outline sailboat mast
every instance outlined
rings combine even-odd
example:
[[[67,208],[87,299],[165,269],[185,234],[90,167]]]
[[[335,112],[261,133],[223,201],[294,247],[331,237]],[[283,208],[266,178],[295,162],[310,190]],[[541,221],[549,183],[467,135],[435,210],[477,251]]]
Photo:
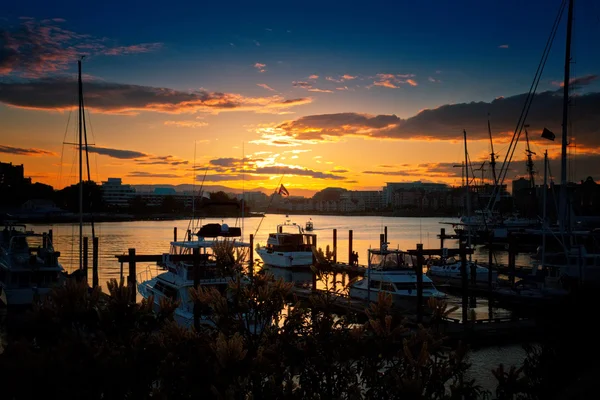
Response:
[[[535,152],[531,151],[527,128],[530,125],[525,125],[526,148],[527,163],[526,164],[530,182],[530,188],[535,189],[534,173],[532,155],[536,154]]]
[[[464,140],[465,165],[465,170],[466,180],[465,178],[466,186],[466,200],[468,229],[467,230],[467,237],[468,245],[470,248],[471,242],[471,223],[470,219],[471,215],[471,204],[469,182],[469,178],[468,169],[469,163],[468,159],[467,142],[467,135],[466,130],[463,130]]]
[[[492,170],[493,182],[495,186],[497,182],[496,169],[495,171],[496,161],[496,157],[495,159],[496,154],[494,152],[493,142],[490,123],[489,114],[488,115],[488,120],[487,122],[488,126],[488,130],[491,148],[490,161],[490,165]]]
[[[567,220],[567,146],[568,124],[569,90],[570,73],[571,51],[572,24],[573,18],[573,4],[574,0],[569,0],[566,43],[563,89],[563,107],[562,130],[561,157],[561,179],[559,223],[561,233],[565,233],[565,227]]]
[[[78,96],[79,100],[78,109],[78,138],[79,172],[79,268],[83,270],[83,156],[83,142],[82,138],[83,132],[83,109],[82,104],[83,96],[81,70],[81,60],[78,60]]]

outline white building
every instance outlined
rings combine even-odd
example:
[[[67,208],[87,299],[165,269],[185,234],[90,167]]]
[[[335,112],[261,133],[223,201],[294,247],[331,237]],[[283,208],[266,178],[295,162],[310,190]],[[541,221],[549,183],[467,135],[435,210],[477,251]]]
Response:
[[[131,187],[131,185],[123,185],[121,178],[108,178],[108,180],[102,182],[102,187],[103,199],[106,204],[112,206],[116,206],[127,207],[132,199],[134,198],[136,193],[135,188]]]

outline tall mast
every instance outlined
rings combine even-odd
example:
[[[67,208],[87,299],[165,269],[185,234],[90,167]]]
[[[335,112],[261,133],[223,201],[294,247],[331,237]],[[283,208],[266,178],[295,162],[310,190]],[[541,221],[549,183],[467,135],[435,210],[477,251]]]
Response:
[[[530,145],[528,135],[527,127],[529,127],[529,125],[525,125],[526,148],[526,152],[527,160],[526,164],[530,182],[530,188],[531,188],[535,189],[534,172],[533,168],[534,166],[532,158],[532,155],[535,155],[536,153],[530,150]]]
[[[567,148],[568,122],[569,90],[570,73],[571,51],[572,24],[573,18],[573,0],[569,0],[566,43],[564,74],[563,87],[563,107],[562,130],[561,157],[561,175],[559,225],[561,233],[565,233],[565,227],[567,224]]]
[[[79,100],[78,109],[78,142],[79,164],[79,268],[83,270],[83,161],[82,157],[83,151],[83,142],[82,138],[83,130],[83,96],[81,70],[81,60],[78,60],[78,96]]]
[[[469,178],[468,169],[469,163],[468,159],[467,142],[467,135],[466,130],[463,130],[464,140],[465,165],[465,171],[466,195],[467,219],[468,226],[467,224],[467,228],[468,227],[467,231],[468,233],[467,238],[469,249],[471,244],[471,224],[470,220],[471,214],[471,207],[469,183]]]
[[[496,185],[497,181],[496,171],[495,169],[496,161],[493,144],[490,121],[489,116],[489,112],[488,114],[488,120],[487,122],[488,126],[488,130],[491,148],[490,161],[490,165],[492,170],[493,180],[494,185]]]

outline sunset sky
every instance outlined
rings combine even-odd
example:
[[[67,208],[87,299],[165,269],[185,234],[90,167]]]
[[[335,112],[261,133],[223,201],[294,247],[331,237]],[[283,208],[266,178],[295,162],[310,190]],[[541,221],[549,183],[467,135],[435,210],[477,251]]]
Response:
[[[4,3],[0,27],[0,161],[25,165],[26,175],[59,188],[76,182],[76,151],[68,142],[76,141],[77,59],[83,54],[84,91],[87,110],[92,179],[99,181],[116,176],[131,184],[192,184],[195,167],[198,183],[273,190],[281,180],[293,196],[295,189],[319,190],[328,186],[357,190],[380,189],[386,182],[427,181],[460,185],[461,169],[454,166],[464,161],[462,130],[467,129],[470,158],[479,167],[490,151],[486,124],[489,112],[496,152],[502,162],[562,0],[414,1],[345,3],[341,2],[157,2],[104,1],[95,6],[72,2],[29,1]],[[575,1],[572,63],[571,179],[600,178],[600,53],[600,7],[595,0]],[[537,168],[541,171],[543,150],[550,151],[552,175],[560,180],[559,162],[566,14],[565,10],[527,121]],[[524,140],[519,143],[508,179],[525,174]],[[544,126],[557,134],[555,143],[539,138]]]

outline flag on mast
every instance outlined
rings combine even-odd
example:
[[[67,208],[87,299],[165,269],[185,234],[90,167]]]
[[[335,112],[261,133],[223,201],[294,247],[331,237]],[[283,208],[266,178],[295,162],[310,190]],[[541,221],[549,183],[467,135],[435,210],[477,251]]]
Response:
[[[546,139],[554,141],[555,137],[555,134],[546,128],[544,128],[542,133],[541,136],[542,137]]]
[[[278,194],[288,196],[289,194],[288,190],[285,188],[283,184],[281,184],[281,186],[278,192]]]

